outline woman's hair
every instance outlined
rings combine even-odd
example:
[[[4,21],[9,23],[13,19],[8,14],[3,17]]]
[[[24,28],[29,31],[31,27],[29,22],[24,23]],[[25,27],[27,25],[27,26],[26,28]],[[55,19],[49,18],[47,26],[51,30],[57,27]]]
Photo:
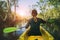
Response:
[[[32,11],[32,15],[33,14],[37,15],[37,10],[33,9]]]

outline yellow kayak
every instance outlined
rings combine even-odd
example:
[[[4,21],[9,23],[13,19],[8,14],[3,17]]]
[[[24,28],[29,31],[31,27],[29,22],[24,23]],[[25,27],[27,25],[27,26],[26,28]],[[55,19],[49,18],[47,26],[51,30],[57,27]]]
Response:
[[[30,36],[29,35],[28,40],[43,40],[43,37],[41,36]]]
[[[40,30],[42,34],[42,36],[28,36],[27,34],[30,29],[30,27],[27,29],[26,30],[19,38],[19,39],[16,40],[54,40],[54,37],[45,30],[44,28],[40,27],[41,30]]]

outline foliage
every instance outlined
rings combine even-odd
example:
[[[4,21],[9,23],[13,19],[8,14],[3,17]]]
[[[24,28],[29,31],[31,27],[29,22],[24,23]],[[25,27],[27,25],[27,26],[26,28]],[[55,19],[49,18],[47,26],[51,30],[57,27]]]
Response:
[[[55,6],[56,8],[59,4],[60,6],[60,0],[49,0],[48,3]]]
[[[59,26],[60,26],[60,3],[59,2],[60,2],[60,0],[48,0],[45,2],[45,4],[44,4],[44,1],[40,1],[40,2],[38,2],[38,6],[41,5],[41,3],[43,3],[43,5],[45,5],[45,6],[40,6],[40,10],[43,12],[38,15],[38,17],[42,18],[43,19],[52,24],[50,26],[47,26],[45,23],[44,28],[54,36],[55,40],[60,40],[59,36],[60,37],[59,33],[60,33],[59,29],[60,30],[59,28],[60,28]],[[49,8],[48,9],[46,9],[47,5]],[[44,7],[43,9],[42,7]],[[45,12],[44,10],[46,10]],[[53,7],[52,7],[53,6]],[[50,8],[51,7],[51,8]],[[42,10],[41,9],[42,9]]]
[[[7,13],[7,6],[5,1],[0,1],[0,17],[3,21],[6,17]]]

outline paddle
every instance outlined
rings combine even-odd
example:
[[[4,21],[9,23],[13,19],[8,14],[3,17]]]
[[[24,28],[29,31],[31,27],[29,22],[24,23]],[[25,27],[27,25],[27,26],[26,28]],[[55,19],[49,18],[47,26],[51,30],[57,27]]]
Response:
[[[15,27],[7,27],[9,28],[4,28],[3,32],[6,33],[10,33],[16,31],[18,29]]]

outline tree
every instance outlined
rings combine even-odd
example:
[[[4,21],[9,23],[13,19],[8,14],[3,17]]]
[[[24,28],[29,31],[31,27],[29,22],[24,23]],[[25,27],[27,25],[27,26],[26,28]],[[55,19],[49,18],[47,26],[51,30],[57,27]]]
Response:
[[[55,6],[55,7],[59,7],[57,6],[60,5],[60,0],[49,0],[48,3]]]
[[[39,14],[39,17],[42,17],[44,19],[45,19],[52,24],[49,28],[49,30],[48,31],[54,36],[55,40],[60,40],[60,34],[59,36],[60,30],[59,32],[60,28],[59,30],[60,23],[59,19],[60,21],[60,0],[45,0],[47,1],[39,0],[41,1],[37,2],[38,4],[34,6],[38,7],[39,6],[41,11],[43,12],[40,12],[44,15],[41,16],[41,14]],[[47,7],[48,5],[48,9],[46,9]],[[48,29],[47,27],[46,30]],[[45,4],[44,5],[44,3],[45,3]],[[42,6],[41,7],[41,5],[42,5]],[[45,10],[46,10],[46,11],[45,12]],[[45,27],[46,27],[46,26],[45,25]]]

